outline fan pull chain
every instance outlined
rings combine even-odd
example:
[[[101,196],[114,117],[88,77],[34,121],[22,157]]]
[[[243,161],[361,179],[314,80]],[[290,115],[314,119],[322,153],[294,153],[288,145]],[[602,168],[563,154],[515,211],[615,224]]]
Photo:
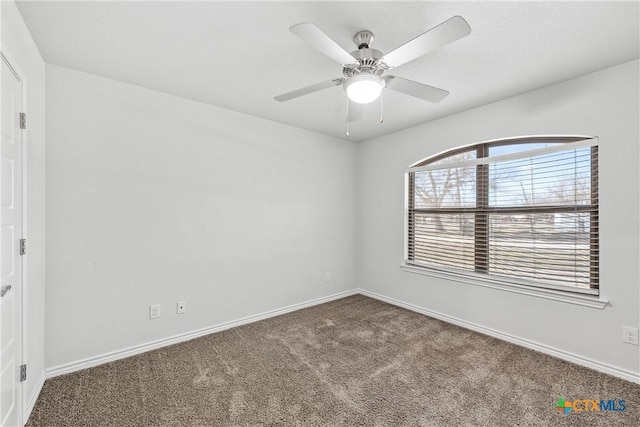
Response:
[[[385,91],[382,91],[380,95],[380,118],[379,122],[382,124],[384,120],[383,117],[383,102],[382,100],[383,96],[383,92]]]
[[[349,103],[349,99],[347,96],[347,105],[346,124],[346,137],[348,137],[350,136],[349,129],[349,111],[350,113],[349,107],[350,101]]]

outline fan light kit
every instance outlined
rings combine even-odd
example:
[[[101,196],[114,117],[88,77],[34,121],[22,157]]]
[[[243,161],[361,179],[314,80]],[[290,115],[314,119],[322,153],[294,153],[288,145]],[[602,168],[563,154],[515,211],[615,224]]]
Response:
[[[290,31],[343,67],[343,78],[338,78],[309,86],[274,97],[277,101],[282,102],[342,84],[349,100],[359,104],[370,103],[381,97],[382,90],[386,88],[434,103],[439,102],[448,95],[448,91],[393,75],[382,75],[387,71],[418,58],[438,48],[467,36],[472,31],[469,25],[461,16],[454,16],[390,52],[386,54],[369,47],[375,35],[367,30],[359,31],[354,35],[353,40],[358,49],[350,54],[312,23],[303,23],[292,26]]]
[[[367,104],[379,98],[383,88],[384,88],[384,82],[380,77],[370,73],[362,73],[348,78],[343,84],[344,89],[349,99],[354,102],[361,104]]]

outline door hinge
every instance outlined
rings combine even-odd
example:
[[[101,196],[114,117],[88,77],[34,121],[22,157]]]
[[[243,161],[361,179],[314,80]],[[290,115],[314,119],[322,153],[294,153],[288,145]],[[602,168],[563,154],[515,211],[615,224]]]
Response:
[[[26,129],[26,113],[21,112],[20,115],[20,129]]]
[[[26,381],[27,377],[27,366],[28,365],[24,364],[20,366],[20,380],[21,382]]]
[[[26,239],[20,239],[20,247],[19,251],[20,255],[25,255],[26,253]]]

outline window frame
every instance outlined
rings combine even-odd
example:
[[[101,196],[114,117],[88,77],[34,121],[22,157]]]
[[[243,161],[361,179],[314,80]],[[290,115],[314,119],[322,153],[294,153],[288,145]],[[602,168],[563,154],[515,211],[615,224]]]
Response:
[[[467,152],[476,151],[476,159],[487,158],[491,147],[532,143],[568,143],[586,140],[598,141],[598,137],[575,135],[539,135],[498,139],[476,143],[444,151],[419,161],[410,166],[405,173],[405,205],[404,260],[403,269],[410,272],[444,277],[465,282],[472,281],[481,284],[493,283],[501,287],[506,287],[521,293],[541,292],[543,294],[549,293],[554,300],[559,295],[570,295],[569,299],[596,298],[599,302],[594,305],[601,309],[608,303],[599,298],[600,291],[599,262],[599,207],[598,166],[598,144],[591,146],[591,170],[590,179],[591,203],[586,205],[550,205],[543,208],[533,206],[489,207],[489,174],[480,172],[480,168],[489,168],[487,164],[476,164],[476,199],[474,208],[448,208],[446,213],[474,213],[474,270],[458,269],[422,263],[410,258],[410,253],[415,253],[411,246],[415,244],[415,232],[412,239],[411,224],[415,224],[415,213],[434,213],[435,208],[415,208],[415,175],[410,169],[433,164],[444,159]],[[515,213],[520,214],[548,212],[568,212],[569,210],[590,212],[589,289],[575,286],[547,283],[540,279],[518,279],[511,277],[488,273],[488,243],[490,239],[488,227],[490,214],[499,213]]]

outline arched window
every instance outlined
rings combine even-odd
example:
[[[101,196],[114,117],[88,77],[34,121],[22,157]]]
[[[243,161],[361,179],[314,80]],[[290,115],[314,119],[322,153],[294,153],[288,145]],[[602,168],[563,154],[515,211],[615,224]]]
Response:
[[[596,137],[552,136],[505,139],[466,146],[425,159],[407,169],[407,230],[406,263],[432,269],[495,277],[512,283],[596,294],[599,286],[598,199],[598,150]]]

